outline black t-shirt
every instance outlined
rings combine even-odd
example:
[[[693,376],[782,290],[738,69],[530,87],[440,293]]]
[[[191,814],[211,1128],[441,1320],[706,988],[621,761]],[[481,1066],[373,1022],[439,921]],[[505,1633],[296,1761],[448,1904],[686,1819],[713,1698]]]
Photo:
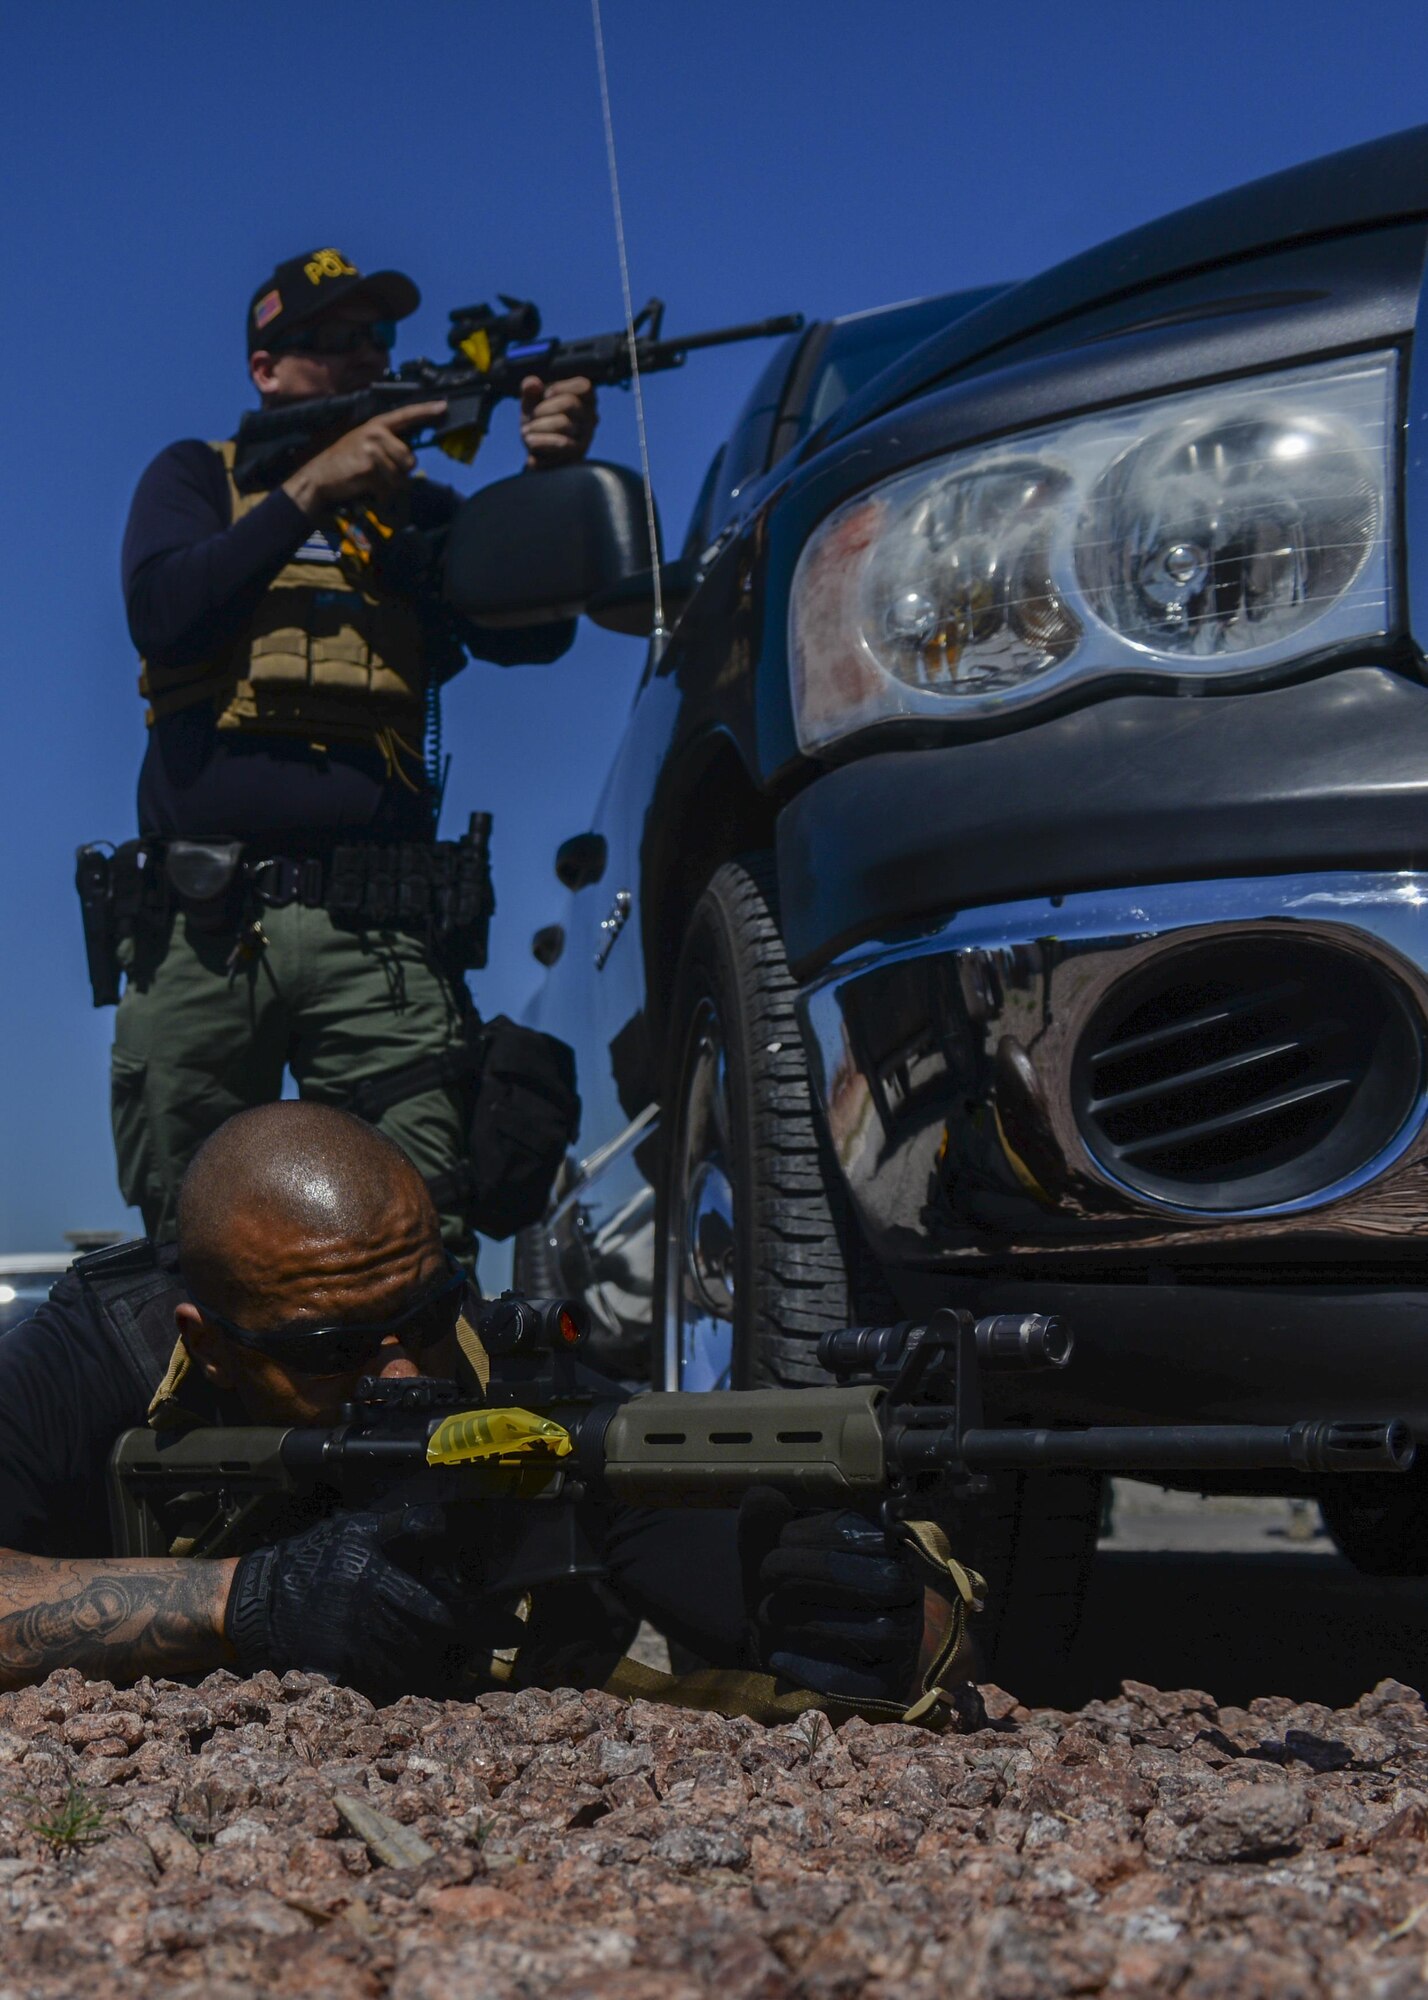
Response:
[[[0,1337],[0,1547],[51,1556],[97,1557],[113,1553],[107,1507],[106,1470],[109,1451],[122,1431],[145,1422],[148,1399],[102,1319],[94,1297],[72,1270],[61,1279],[34,1317]]]
[[[73,1270],[61,1279],[34,1317],[0,1336],[0,1548],[53,1557],[99,1558],[115,1553],[108,1515],[107,1462],[119,1434],[145,1422],[152,1390],[140,1383],[103,1316],[94,1294]],[[613,1586],[626,1605],[694,1652],[720,1665],[741,1660],[742,1598],[734,1514],[722,1509],[620,1509],[612,1513],[603,1554]],[[158,1253],[171,1264],[172,1249]]]
[[[285,840],[294,851],[322,845],[324,838],[357,834],[378,840],[420,839],[430,831],[430,797],[392,778],[379,751],[352,745],[319,750],[299,739],[218,730],[211,703],[203,702],[159,719],[151,729],[139,783],[138,814],[141,833],[193,837],[226,835],[260,841]],[[322,557],[325,539],[281,487],[236,521],[231,519],[226,475],[218,454],[199,440],[186,440],[167,447],[146,469],[135,493],[123,543],[122,574],[130,634],[142,657],[160,666],[187,667],[201,663],[240,633],[275,576],[307,543]],[[432,645],[465,649],[498,665],[541,664],[562,656],[574,640],[575,621],[498,631],[455,620],[433,610]],[[440,531],[460,504],[460,495],[436,482],[417,478],[411,485],[412,519],[419,529]]]

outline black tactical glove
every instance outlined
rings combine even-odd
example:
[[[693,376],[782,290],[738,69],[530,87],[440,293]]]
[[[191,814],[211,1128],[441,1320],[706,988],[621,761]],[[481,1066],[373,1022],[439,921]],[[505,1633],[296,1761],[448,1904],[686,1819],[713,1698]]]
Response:
[[[755,1488],[746,1495],[739,1515],[739,1545],[746,1608],[756,1660],[763,1669],[813,1691],[850,1700],[910,1701],[923,1629],[923,1588],[891,1546],[881,1528],[853,1511],[799,1515],[790,1503],[770,1488]]]
[[[385,1515],[373,1511],[341,1512],[276,1545],[250,1553],[239,1561],[225,1612],[225,1630],[245,1674],[267,1667],[278,1673],[294,1668],[321,1673],[384,1702],[406,1693],[440,1693],[456,1685],[476,1635],[461,1610],[392,1559],[393,1545],[410,1556],[445,1530],[440,1508],[408,1507]],[[494,1627],[506,1622],[497,1615],[486,1619],[485,1649],[508,1642]]]

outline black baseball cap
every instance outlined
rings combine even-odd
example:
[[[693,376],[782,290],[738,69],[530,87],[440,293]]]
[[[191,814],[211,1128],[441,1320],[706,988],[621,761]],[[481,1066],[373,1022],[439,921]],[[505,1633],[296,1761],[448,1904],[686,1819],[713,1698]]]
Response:
[[[415,312],[420,303],[420,290],[408,276],[391,270],[365,275],[339,251],[328,246],[285,261],[255,291],[247,313],[247,351],[251,353],[284,337],[289,331],[336,304],[356,299],[372,306],[374,319],[400,320]]]

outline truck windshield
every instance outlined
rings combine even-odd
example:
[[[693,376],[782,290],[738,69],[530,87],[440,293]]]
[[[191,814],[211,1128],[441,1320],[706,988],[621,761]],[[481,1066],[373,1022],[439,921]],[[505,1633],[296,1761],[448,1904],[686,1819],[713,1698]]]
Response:
[[[797,440],[827,421],[849,397],[909,351],[997,295],[1006,287],[992,286],[912,302],[834,322],[816,376],[799,417]]]

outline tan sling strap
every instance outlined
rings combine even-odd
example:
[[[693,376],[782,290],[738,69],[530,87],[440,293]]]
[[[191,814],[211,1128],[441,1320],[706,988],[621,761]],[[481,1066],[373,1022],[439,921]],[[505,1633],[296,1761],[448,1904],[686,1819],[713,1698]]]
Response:
[[[894,1532],[924,1583],[945,1600],[950,1612],[934,1653],[921,1673],[918,1695],[909,1703],[875,1699],[851,1700],[787,1686],[770,1675],[753,1671],[710,1668],[676,1676],[624,1657],[604,1683],[602,1691],[629,1699],[641,1699],[778,1725],[815,1710],[838,1722],[857,1716],[869,1721],[902,1721],[940,1732],[958,1716],[952,1689],[967,1678],[968,1618],[983,1606],[985,1580],[952,1557],[945,1532],[933,1522],[903,1522]]]

